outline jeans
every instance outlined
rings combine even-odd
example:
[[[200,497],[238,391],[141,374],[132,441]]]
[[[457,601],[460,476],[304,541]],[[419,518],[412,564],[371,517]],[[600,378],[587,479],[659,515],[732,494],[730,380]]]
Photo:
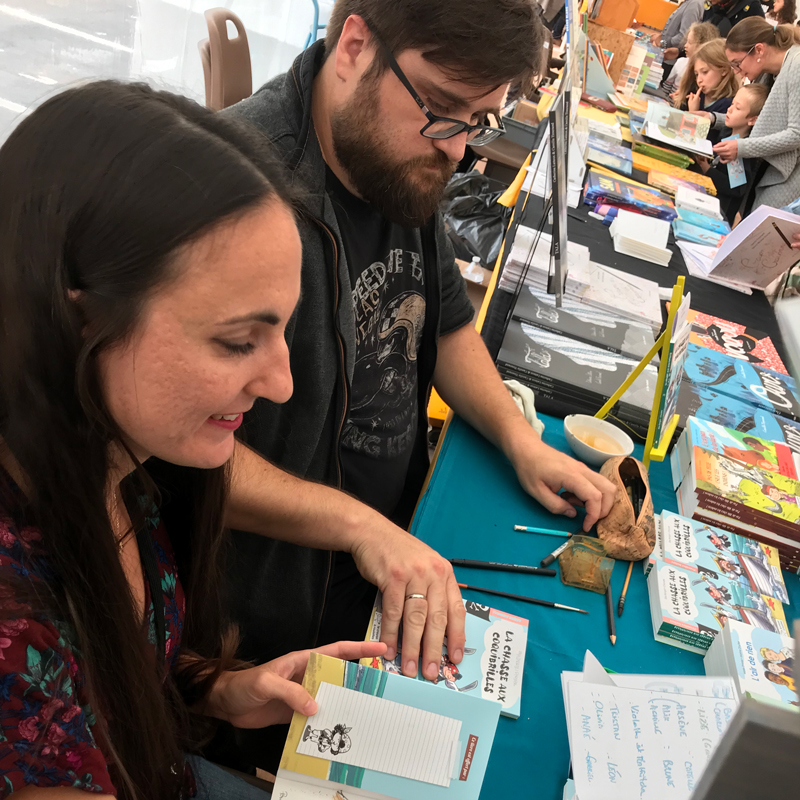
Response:
[[[196,800],[269,800],[271,794],[253,786],[240,778],[224,770],[200,756],[192,755],[187,755],[186,760],[190,765],[194,773],[197,789]]]

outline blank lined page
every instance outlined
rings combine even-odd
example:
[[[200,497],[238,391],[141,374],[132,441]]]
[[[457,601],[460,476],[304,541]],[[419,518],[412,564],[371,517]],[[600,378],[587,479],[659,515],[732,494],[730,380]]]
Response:
[[[324,682],[317,691],[318,713],[308,719],[308,723],[297,749],[298,753],[447,787],[452,774],[462,721]]]

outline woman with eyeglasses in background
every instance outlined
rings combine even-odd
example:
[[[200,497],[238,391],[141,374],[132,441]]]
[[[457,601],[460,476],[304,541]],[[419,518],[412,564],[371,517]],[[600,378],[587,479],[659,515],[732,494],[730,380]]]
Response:
[[[750,18],[738,23],[729,33],[726,40],[726,54],[732,68],[744,78],[754,81],[764,72],[776,76],[773,87],[748,139],[723,141],[713,147],[723,164],[738,158],[761,158],[766,166],[757,173],[753,207],[764,205],[779,208],[788,204],[800,195],[800,92],[797,88],[800,83],[800,48],[795,27],[787,25],[775,27],[764,19]]]

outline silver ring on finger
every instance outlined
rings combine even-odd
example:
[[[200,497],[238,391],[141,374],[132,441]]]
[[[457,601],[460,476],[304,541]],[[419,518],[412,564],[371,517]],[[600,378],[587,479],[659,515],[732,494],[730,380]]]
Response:
[[[406,595],[406,600],[415,599],[421,599],[425,600],[427,595],[418,593],[413,593],[411,594]]]

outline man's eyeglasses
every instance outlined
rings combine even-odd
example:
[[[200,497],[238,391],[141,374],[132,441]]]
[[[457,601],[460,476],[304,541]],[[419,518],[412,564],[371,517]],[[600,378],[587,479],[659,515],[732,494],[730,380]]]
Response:
[[[390,66],[396,76],[404,86],[427,118],[429,122],[421,128],[420,133],[424,137],[434,139],[447,139],[466,132],[468,143],[473,146],[482,146],[505,134],[505,129],[499,116],[492,113],[486,114],[482,124],[473,125],[463,121],[436,115],[430,111],[414,89],[410,82],[403,72],[389,48],[372,32]]]
[[[754,51],[755,45],[753,45],[743,58],[736,61],[728,61],[733,71],[740,72],[742,64],[747,57]]]

